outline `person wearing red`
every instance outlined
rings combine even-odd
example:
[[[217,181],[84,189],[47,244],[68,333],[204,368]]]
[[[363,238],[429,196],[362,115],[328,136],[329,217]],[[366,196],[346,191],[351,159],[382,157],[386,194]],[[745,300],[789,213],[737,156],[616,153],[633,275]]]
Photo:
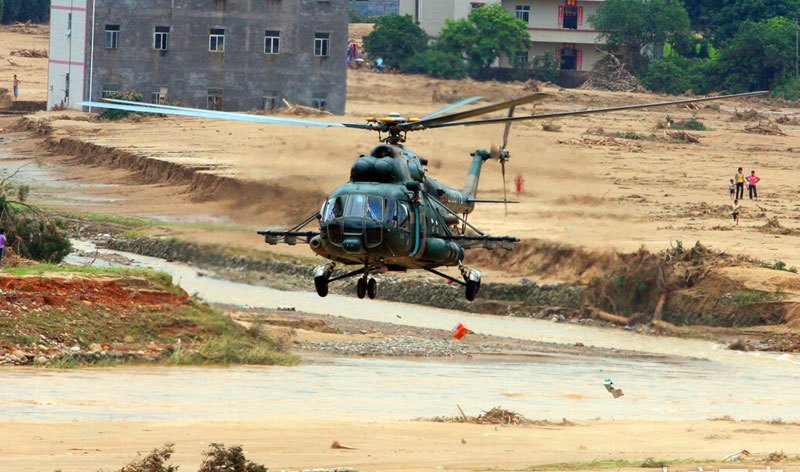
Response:
[[[757,192],[757,188],[756,186],[760,179],[759,177],[755,175],[755,171],[751,169],[751,173],[746,179],[748,184],[749,198],[752,199],[758,200]]]

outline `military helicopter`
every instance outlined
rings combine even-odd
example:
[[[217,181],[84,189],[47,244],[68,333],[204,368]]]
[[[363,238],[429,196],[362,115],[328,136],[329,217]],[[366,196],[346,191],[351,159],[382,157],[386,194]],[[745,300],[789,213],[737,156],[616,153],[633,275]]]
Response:
[[[769,92],[749,93],[603,108],[530,115],[514,116],[516,107],[545,99],[549,94],[535,93],[511,100],[458,112],[452,111],[477,101],[483,97],[472,97],[447,106],[421,118],[406,118],[397,113],[378,118],[367,118],[366,123],[342,123],[205,110],[111,99],[100,102],[83,102],[82,106],[137,112],[311,127],[346,127],[378,132],[380,143],[368,153],[358,157],[351,168],[350,181],[336,188],[317,211],[290,229],[281,231],[267,230],[258,232],[270,245],[307,243],[313,252],[329,260],[314,269],[314,285],[319,296],[327,297],[330,282],[357,276],[356,293],[359,298],[377,297],[377,283],[374,274],[389,271],[424,270],[464,287],[467,301],[474,300],[481,286],[481,271],[464,265],[465,250],[476,248],[511,248],[518,239],[510,236],[490,236],[467,221],[478,203],[512,203],[506,197],[505,166],[511,156],[507,148],[511,124],[517,121],[540,120],[599,113],[674,105],[764,94]],[[501,146],[473,151],[465,184],[461,190],[446,185],[426,175],[427,160],[404,145],[409,132],[456,126],[469,126],[505,123]],[[496,160],[500,163],[504,184],[504,199],[486,200],[476,198],[483,164],[489,160]],[[454,266],[460,268],[461,280],[436,269]],[[507,109],[507,116],[469,120],[475,117]],[[354,270],[342,272],[336,270],[336,263],[358,267]],[[317,229],[305,229],[315,221]]]

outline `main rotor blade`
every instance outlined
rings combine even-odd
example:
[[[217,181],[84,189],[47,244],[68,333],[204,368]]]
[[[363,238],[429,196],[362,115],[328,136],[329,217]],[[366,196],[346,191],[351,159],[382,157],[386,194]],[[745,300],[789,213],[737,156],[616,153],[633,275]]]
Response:
[[[429,119],[442,114],[477,101],[484,97],[479,96],[475,96],[453,103],[435,111],[420,118],[423,120]]]
[[[706,97],[691,99],[644,104],[574,111],[558,112],[545,114],[511,117],[497,118],[469,121],[462,121],[429,125],[428,128],[440,128],[456,126],[469,126],[491,124],[506,123],[520,121],[548,119],[572,116],[612,112],[665,106],[689,103],[719,100],[733,98],[764,95],[770,93],[769,91],[762,91],[713,97]]]
[[[139,113],[162,114],[193,117],[218,119],[247,122],[252,122],[270,124],[279,124],[295,126],[322,127],[343,127],[367,129],[369,125],[363,124],[340,123],[299,119],[216,111],[161,105],[115,100],[115,103],[99,102],[82,102],[81,106],[96,108],[112,109]]]
[[[426,119],[416,122],[404,124],[402,128],[407,129],[428,128],[439,127],[437,125],[473,117],[533,102],[542,100],[550,96],[548,94],[538,92],[515,99],[465,111],[437,117]]]

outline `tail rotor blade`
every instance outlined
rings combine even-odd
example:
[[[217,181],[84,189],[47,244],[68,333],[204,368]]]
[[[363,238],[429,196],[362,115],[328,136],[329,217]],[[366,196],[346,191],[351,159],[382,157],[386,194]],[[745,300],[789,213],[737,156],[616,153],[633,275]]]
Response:
[[[502,148],[505,149],[507,146],[509,138],[511,125],[511,122],[507,122],[504,131]],[[511,118],[514,116],[515,107],[511,107],[509,110],[508,117]]]
[[[505,215],[507,218],[508,210],[507,187],[506,179],[505,164],[506,160],[501,160],[501,170],[503,181],[503,195],[504,203]]]
[[[504,155],[500,158],[501,164],[501,172],[503,180],[503,198],[505,202],[504,205],[505,216],[507,217],[508,213],[507,185],[505,164],[508,159],[508,155],[506,151],[509,139],[511,126],[511,122],[507,122],[504,129],[502,149]],[[512,106],[509,110],[508,115],[509,119],[514,116],[515,107]]]

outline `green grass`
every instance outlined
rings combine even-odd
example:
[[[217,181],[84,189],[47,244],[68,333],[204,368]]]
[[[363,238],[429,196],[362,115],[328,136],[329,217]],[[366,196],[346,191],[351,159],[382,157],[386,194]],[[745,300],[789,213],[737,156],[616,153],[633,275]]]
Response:
[[[133,229],[140,228],[174,228],[191,229],[212,232],[256,232],[259,228],[252,226],[206,222],[198,223],[191,223],[172,221],[164,221],[153,219],[118,216],[101,213],[85,212],[60,212],[52,210],[66,217],[91,221],[110,223],[115,224]]]
[[[679,130],[702,131],[712,131],[712,129],[707,127],[703,122],[698,119],[696,115],[693,115],[691,118],[678,121],[673,124],[672,129]]]
[[[165,288],[171,288],[173,284],[172,276],[163,272],[145,269],[118,267],[109,267],[79,266],[44,263],[39,263],[34,265],[3,268],[0,273],[4,273],[17,276],[42,276],[46,274],[59,273],[65,273],[90,276],[105,276],[138,277],[144,278]]]
[[[781,292],[777,292],[773,293],[754,289],[746,289],[729,292],[725,297],[728,303],[741,307],[753,304],[764,303],[774,301],[781,298],[785,295]]]
[[[248,338],[237,335],[227,334],[203,342],[189,349],[176,350],[164,363],[172,365],[201,365],[205,364],[220,365],[240,364],[259,365],[277,365],[288,366],[295,365],[300,361],[296,357],[288,353],[277,350],[275,343],[269,340]]]

